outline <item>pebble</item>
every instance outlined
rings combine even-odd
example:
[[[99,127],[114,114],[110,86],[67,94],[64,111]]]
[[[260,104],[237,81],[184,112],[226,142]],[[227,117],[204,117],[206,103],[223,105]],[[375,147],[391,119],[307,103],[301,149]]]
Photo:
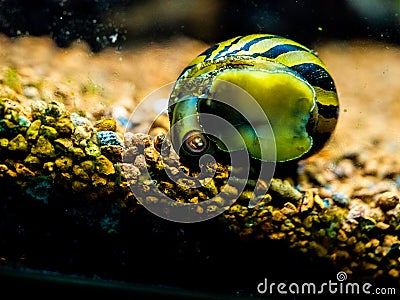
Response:
[[[139,169],[139,168],[134,165],[130,163],[123,163],[122,162],[121,167],[124,173],[124,176],[129,180],[137,178],[141,173]]]
[[[303,212],[307,211],[312,210],[313,207],[315,202],[314,198],[314,194],[312,189],[307,189],[305,192],[305,193],[301,202],[301,204],[300,211]]]
[[[24,96],[25,96],[32,99],[39,99],[40,97],[40,96],[39,92],[37,88],[32,86],[27,86],[23,88],[23,92]]]
[[[396,207],[399,203],[399,198],[398,194],[391,192],[385,192],[380,194],[379,194],[377,198],[377,206],[379,206],[383,211],[387,211],[392,209]]]
[[[74,127],[70,118],[70,117],[65,116],[58,119],[56,124],[56,128],[59,133],[65,135],[65,137],[70,137],[71,133],[72,134]]]
[[[283,207],[280,211],[285,215],[290,216],[292,216],[298,213],[298,210],[294,204],[290,202],[286,202]]]
[[[70,118],[72,123],[74,127],[86,125],[92,126],[90,120],[84,117],[83,117],[76,113],[71,113]]]
[[[28,129],[26,133],[26,138],[29,140],[35,140],[37,137],[38,136],[41,125],[41,121],[39,119],[34,121],[33,121]]]
[[[96,162],[96,168],[100,174],[109,175],[115,174],[115,169],[112,162],[103,155],[101,155],[97,157]]]
[[[58,134],[57,130],[54,128],[49,126],[41,125],[40,129],[39,134],[43,135],[45,137],[50,140],[53,140],[57,138]]]
[[[141,133],[131,133],[129,132],[124,135],[124,143],[125,147],[127,147],[136,146],[139,150],[140,151],[144,151],[144,148],[147,147],[151,146],[152,144],[151,136],[147,134]]]
[[[31,123],[29,119],[24,116],[20,115],[19,118],[18,122],[19,126],[24,127],[28,127],[26,128],[30,127]]]
[[[331,208],[332,205],[330,200],[328,198],[324,198],[323,200],[323,204],[325,208]]]
[[[24,152],[28,151],[28,143],[25,139],[21,134],[18,134],[15,138],[8,142],[8,150],[13,151]]]
[[[355,169],[353,161],[349,159],[344,159],[339,162],[334,170],[334,173],[339,177],[352,177],[355,171]]]
[[[123,145],[119,139],[118,135],[115,132],[111,131],[98,131],[97,134],[97,136],[99,143],[101,146],[106,145],[113,145],[120,146],[122,147]]]
[[[105,118],[107,119],[103,119],[96,122],[94,126],[97,130],[99,132],[106,132],[108,131],[115,132],[117,128],[117,125],[115,120],[110,118]]]
[[[33,172],[28,168],[24,165],[20,163],[16,163],[15,165],[15,169],[17,173],[18,174],[24,176],[35,176],[35,173]]]
[[[343,206],[347,206],[349,203],[349,197],[345,194],[341,192],[337,192],[332,194],[332,200],[339,205]]]
[[[270,190],[278,194],[284,199],[289,199],[299,201],[302,199],[302,193],[295,189],[288,181],[279,179],[272,179],[270,185]]]
[[[325,205],[325,203],[323,199],[321,199],[320,195],[316,194],[314,197],[314,201],[316,205],[319,205],[317,206],[321,209],[323,209],[328,208]]]

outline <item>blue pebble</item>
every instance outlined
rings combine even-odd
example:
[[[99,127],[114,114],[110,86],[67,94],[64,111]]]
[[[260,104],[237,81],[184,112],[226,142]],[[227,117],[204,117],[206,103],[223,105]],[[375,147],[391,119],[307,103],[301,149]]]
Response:
[[[83,117],[76,113],[71,113],[70,118],[72,123],[74,127],[86,125],[85,124],[91,125],[91,123],[87,118]]]
[[[99,142],[101,146],[108,145],[110,145],[123,146],[123,145],[118,138],[117,134],[115,132],[109,131],[98,131],[97,133],[97,137]]]
[[[399,190],[400,188],[400,176],[397,176],[396,179],[396,185]]]
[[[117,122],[124,127],[126,127],[126,129],[130,129],[134,128],[135,125],[127,118],[125,117],[116,117]]]
[[[22,127],[28,127],[32,124],[31,123],[27,118],[23,116],[19,116],[19,125]]]
[[[330,202],[328,198],[324,198],[323,201],[324,207],[327,208],[331,208],[331,206]]]
[[[349,203],[349,197],[345,194],[341,192],[335,192],[337,193],[333,193],[332,196],[333,201],[339,204],[344,205],[348,205]]]

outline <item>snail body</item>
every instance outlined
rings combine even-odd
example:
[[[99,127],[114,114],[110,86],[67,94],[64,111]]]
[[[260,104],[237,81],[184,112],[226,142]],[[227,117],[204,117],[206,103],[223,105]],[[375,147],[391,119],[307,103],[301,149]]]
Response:
[[[169,114],[171,129],[171,139],[178,145],[182,145],[179,151],[181,156],[190,160],[205,154],[238,150],[244,145],[232,140],[229,150],[219,141],[225,139],[223,127],[217,134],[210,135],[206,132],[213,124],[203,119],[202,114],[212,114],[224,119],[234,126],[243,140],[251,157],[257,160],[268,161],[274,159],[278,162],[288,162],[305,158],[319,151],[326,143],[335,129],[338,117],[339,105],[335,84],[325,65],[313,51],[295,41],[271,34],[256,34],[245,36],[241,36],[213,45],[195,58],[182,72],[175,84],[169,99]],[[255,99],[257,105],[252,105],[242,96],[235,92],[224,102],[216,101],[215,95],[224,90],[224,82],[235,85]],[[263,133],[267,126],[271,126],[273,133],[272,138]],[[261,153],[267,153],[273,146],[277,156],[272,157]],[[269,124],[260,118],[259,111],[266,115]]]

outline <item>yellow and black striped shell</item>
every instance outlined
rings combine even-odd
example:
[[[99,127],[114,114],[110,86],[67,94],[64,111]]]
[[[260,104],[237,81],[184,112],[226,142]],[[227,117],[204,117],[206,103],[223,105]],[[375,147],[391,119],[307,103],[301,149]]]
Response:
[[[312,50],[292,40],[271,34],[253,34],[255,35],[239,36],[212,46],[195,58],[183,71],[176,82],[169,99],[169,115],[171,127],[178,124],[171,132],[171,138],[182,147],[181,155],[191,157],[226,149],[206,133],[200,117],[195,117],[180,123],[188,115],[214,114],[228,120],[238,129],[252,158],[264,160],[259,151],[260,146],[255,143],[255,133],[244,118],[226,104],[213,100],[212,94],[219,86],[218,81],[229,82],[243,89],[255,99],[268,118],[273,131],[276,147],[276,162],[291,161],[308,157],[321,149],[330,137],[336,126],[339,109],[339,104],[335,84],[325,65]],[[258,122],[252,119],[252,124]]]

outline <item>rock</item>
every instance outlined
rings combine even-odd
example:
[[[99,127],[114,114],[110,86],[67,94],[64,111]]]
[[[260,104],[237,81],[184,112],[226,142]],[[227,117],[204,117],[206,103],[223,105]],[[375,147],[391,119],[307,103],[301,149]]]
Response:
[[[115,174],[115,170],[113,165],[112,162],[103,155],[101,155],[97,157],[96,162],[96,168],[97,170],[100,174],[109,175]]]
[[[69,172],[73,164],[73,160],[69,157],[60,157],[55,160],[55,164],[58,169],[62,172]]]
[[[68,137],[72,134],[74,127],[71,120],[69,116],[66,116],[59,118],[57,122],[56,123],[56,129],[60,135],[61,136]]]
[[[22,134],[18,134],[17,136],[10,141],[9,141],[8,145],[8,149],[9,151],[26,152],[28,151],[28,143],[25,139]]]
[[[33,146],[31,151],[32,155],[36,156],[40,158],[51,158],[55,157],[55,151],[54,147],[45,137],[41,135],[38,139],[36,144]]]
[[[394,208],[400,203],[398,194],[397,193],[389,192],[385,192],[378,195],[377,196],[377,200],[376,205],[380,207],[383,211],[387,211],[392,209]]]
[[[97,134],[97,136],[100,146],[109,145],[123,146],[123,145],[119,139],[118,135],[115,132],[111,131],[98,131]]]
[[[56,129],[52,127],[44,125],[41,125],[40,129],[39,134],[44,136],[46,138],[50,140],[53,140],[57,138],[58,133]]]
[[[94,126],[97,130],[99,132],[104,131],[108,131],[115,132],[117,129],[117,125],[115,120],[110,118],[106,118],[108,119],[103,119],[96,122]]]
[[[344,193],[340,192],[336,192],[332,194],[332,200],[337,204],[341,206],[347,206],[349,203],[350,198]]]
[[[283,199],[295,201],[299,202],[302,198],[302,194],[291,185],[288,181],[279,179],[272,179],[270,185],[270,190],[275,193],[282,197]]]

